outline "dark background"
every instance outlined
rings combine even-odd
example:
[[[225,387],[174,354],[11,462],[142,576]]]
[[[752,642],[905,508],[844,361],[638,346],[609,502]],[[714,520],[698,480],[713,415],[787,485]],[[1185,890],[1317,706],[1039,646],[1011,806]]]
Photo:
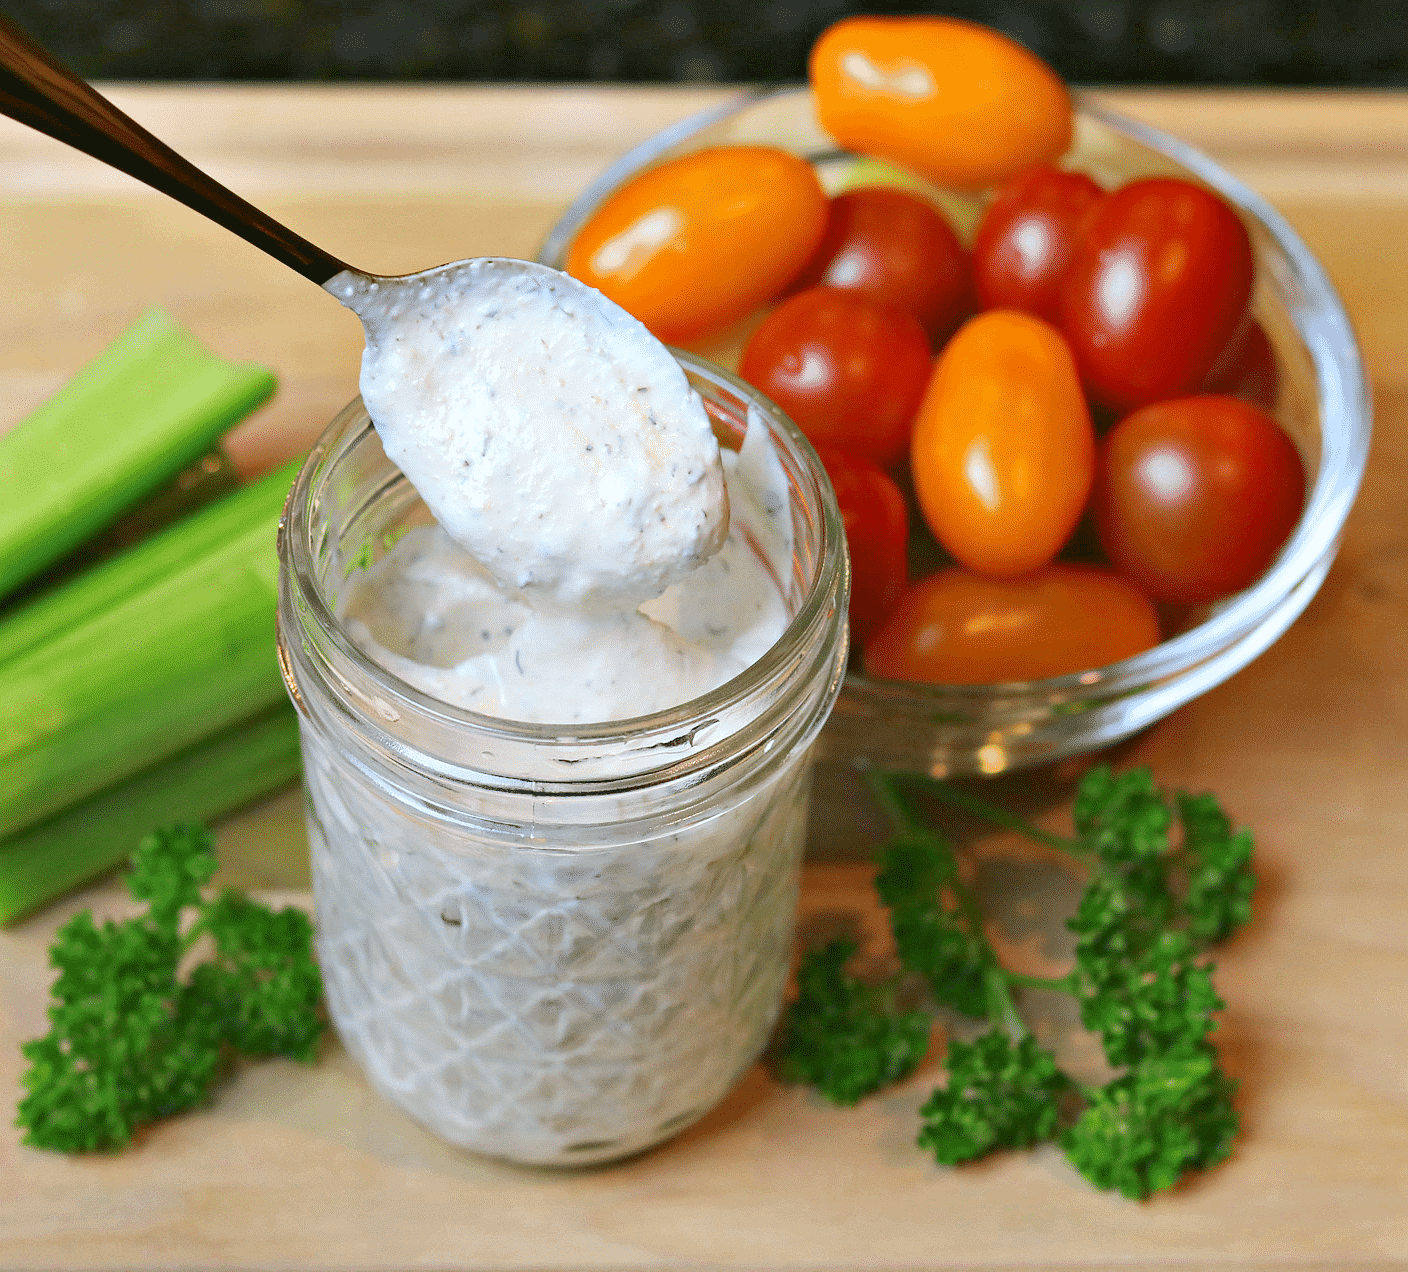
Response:
[[[1076,82],[1408,86],[1408,0],[960,0],[928,7],[842,0],[7,0],[5,12],[85,75],[94,78],[324,80],[439,79],[476,80],[770,81],[803,78],[806,52],[819,30],[848,12],[949,13],[993,24],[1025,43]]]

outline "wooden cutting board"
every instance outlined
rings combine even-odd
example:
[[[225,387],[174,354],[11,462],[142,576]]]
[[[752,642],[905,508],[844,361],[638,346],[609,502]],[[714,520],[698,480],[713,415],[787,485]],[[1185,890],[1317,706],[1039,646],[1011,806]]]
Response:
[[[446,1148],[372,1093],[336,1043],[314,1069],[278,1062],[243,1069],[208,1110],[154,1128],[113,1158],[69,1159],[19,1147],[17,1131],[0,1132],[0,1268],[837,1268],[1389,1266],[1408,1261],[1408,468],[1408,95],[1183,92],[1101,94],[1111,104],[1198,144],[1271,197],[1325,262],[1357,326],[1376,391],[1377,428],[1368,474],[1336,567],[1303,619],[1251,668],[1122,749],[1121,762],[1150,763],[1164,784],[1217,791],[1236,818],[1256,828],[1261,886],[1255,923],[1224,951],[1216,981],[1231,1005],[1218,1036],[1227,1068],[1242,1080],[1243,1141],[1229,1163],[1144,1206],[1092,1191],[1049,1148],[946,1171],[913,1148],[916,1110],[933,1084],[932,1069],[851,1111],[835,1110],[754,1068],[720,1108],[669,1145],[623,1165],[572,1174],[513,1169]],[[531,255],[562,207],[611,157],[661,126],[728,95],[725,89],[118,87],[113,95],[140,120],[249,197],[343,258],[388,273],[473,254]],[[250,471],[308,442],[355,390],[358,324],[306,283],[185,211],[49,141],[0,120],[0,428],[43,399],[146,304],[163,303],[221,353],[269,362],[283,387],[232,447]],[[119,889],[107,882],[0,934],[0,1108],[13,1108],[21,1070],[18,1042],[44,1030],[47,944],[56,925],[85,905],[104,915],[123,909]],[[307,900],[299,794],[288,791],[222,827],[223,877],[278,899]],[[854,859],[811,864],[805,873],[803,925],[851,922],[880,939],[861,842]],[[1068,793],[1058,773],[1013,788],[1059,825]]]

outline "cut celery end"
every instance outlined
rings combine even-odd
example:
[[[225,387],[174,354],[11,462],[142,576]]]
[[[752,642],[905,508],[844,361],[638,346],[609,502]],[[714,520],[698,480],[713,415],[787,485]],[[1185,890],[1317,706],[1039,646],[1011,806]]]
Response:
[[[71,629],[101,611],[133,595],[232,538],[247,526],[277,518],[302,460],[295,460],[260,480],[242,488],[168,526],[150,538],[95,566],[0,617],[0,666]]]
[[[184,821],[208,821],[224,815],[295,779],[300,771],[297,713],[285,702],[251,719],[241,722],[0,843],[0,924],[8,924],[127,859],[143,836],[156,827]]]
[[[284,690],[275,652],[278,512],[271,510],[219,545],[200,554],[0,668],[0,836],[11,835],[283,698]],[[287,489],[282,470],[261,480]]]
[[[43,405],[0,437],[0,597],[60,558],[205,453],[224,432],[270,396],[275,384],[271,371],[252,364],[233,364],[210,352],[163,311],[154,308],[145,313]]]

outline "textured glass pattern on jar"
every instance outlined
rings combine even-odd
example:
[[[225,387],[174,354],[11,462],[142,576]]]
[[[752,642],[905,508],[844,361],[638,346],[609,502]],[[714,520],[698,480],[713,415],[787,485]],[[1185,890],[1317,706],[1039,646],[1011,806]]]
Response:
[[[571,1164],[615,1158],[666,1138],[713,1106],[764,1048],[778,1010],[788,963],[806,815],[807,766],[800,756],[746,799],[687,829],[608,847],[556,848],[425,822],[416,825],[318,739],[305,733],[304,755],[319,950],[332,1016],[343,1041],[380,1092],[453,1144],[525,1162]]]

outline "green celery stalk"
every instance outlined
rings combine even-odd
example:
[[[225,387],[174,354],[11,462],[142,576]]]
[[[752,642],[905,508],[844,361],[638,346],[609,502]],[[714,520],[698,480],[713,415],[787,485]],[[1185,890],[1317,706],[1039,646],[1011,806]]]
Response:
[[[38,596],[57,589],[82,572],[143,541],[187,515],[218,500],[240,487],[240,478],[219,443],[214,449],[183,469],[158,490],[140,500],[87,540],[0,599],[0,621]]]
[[[150,538],[95,566],[0,617],[0,666],[25,653],[193,561],[250,525],[276,518],[301,462],[295,459],[268,478],[246,486],[172,524]]]
[[[0,837],[8,836],[104,788],[281,699],[284,693],[275,647],[277,513],[271,510],[228,539],[0,668]],[[260,481],[283,486],[281,471]]]
[[[210,352],[162,310],[147,311],[43,405],[0,437],[0,597],[54,562],[204,454],[223,433],[271,395],[275,381],[269,370],[252,364],[233,364]]]
[[[153,828],[178,822],[213,820],[296,778],[300,770],[297,714],[286,702],[234,726],[7,839],[0,840],[0,925],[7,924],[128,858],[139,840]]]

